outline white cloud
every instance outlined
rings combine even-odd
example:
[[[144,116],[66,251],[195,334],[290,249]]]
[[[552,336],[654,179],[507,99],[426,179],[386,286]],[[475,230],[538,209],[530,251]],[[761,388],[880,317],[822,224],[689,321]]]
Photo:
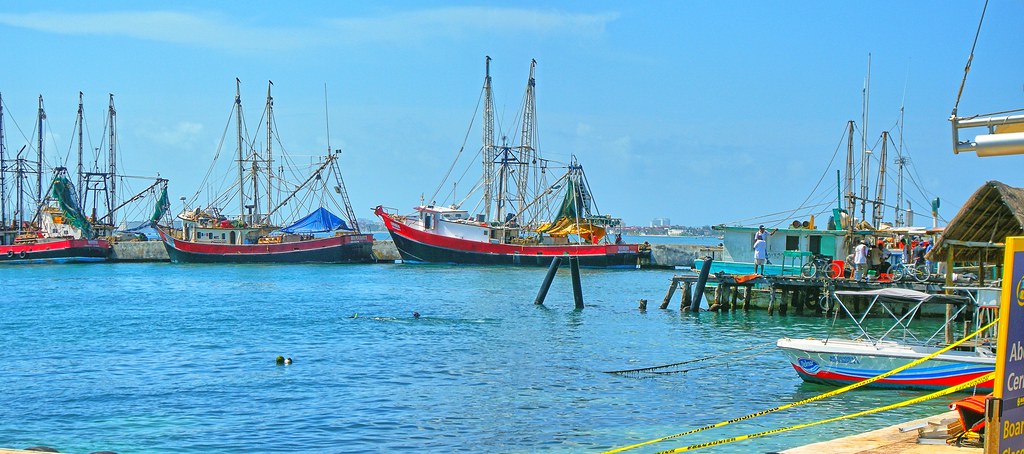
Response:
[[[192,122],[182,121],[171,127],[162,127],[155,130],[144,132],[143,135],[154,142],[158,144],[186,149],[191,149],[196,143],[201,136],[203,129],[201,124]]]
[[[293,27],[270,26],[266,27],[252,26],[220,14],[194,14],[170,11],[83,13],[40,12],[20,14],[0,14],[0,24],[58,34],[116,36],[193,46],[241,51],[270,50],[284,50],[325,45],[329,43],[352,44],[375,42],[394,44],[421,44],[426,40],[442,38],[455,39],[487,33],[506,33],[510,36],[520,37],[526,34],[596,36],[604,33],[606,24],[618,18],[617,13],[581,14],[509,8],[457,7],[402,12],[374,17],[322,18],[316,23]],[[496,24],[515,24],[514,29],[496,30]]]
[[[328,20],[337,30],[341,39],[349,42],[368,41],[401,43],[406,42],[418,42],[434,38],[459,38],[470,35],[477,36],[481,34],[506,33],[511,36],[536,35],[566,35],[597,36],[604,33],[606,24],[618,18],[618,13],[580,14],[512,8],[453,7],[399,13],[380,17],[349,18]],[[516,24],[504,29],[495,24]]]
[[[65,13],[44,12],[21,14],[0,14],[0,24],[59,34],[122,36],[145,40],[206,47],[242,50],[273,49],[286,49],[300,46],[302,39],[297,30],[251,27],[240,25],[223,16],[213,15],[200,16],[184,13],[165,11],[151,12]]]

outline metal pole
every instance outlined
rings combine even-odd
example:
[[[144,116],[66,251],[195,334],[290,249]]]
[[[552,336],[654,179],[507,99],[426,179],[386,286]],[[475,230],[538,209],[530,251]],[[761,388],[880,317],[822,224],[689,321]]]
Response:
[[[560,265],[560,257],[557,256],[553,258],[543,282],[535,300],[535,305],[542,305],[545,299],[554,277],[555,276]]]
[[[713,260],[710,256],[704,257],[704,259],[698,280],[694,296],[690,309],[693,312],[699,312],[701,301],[702,301],[706,283],[708,278]]]
[[[572,278],[573,291],[575,303],[575,309],[583,309],[584,305],[580,275],[578,257],[570,256],[569,259]]]

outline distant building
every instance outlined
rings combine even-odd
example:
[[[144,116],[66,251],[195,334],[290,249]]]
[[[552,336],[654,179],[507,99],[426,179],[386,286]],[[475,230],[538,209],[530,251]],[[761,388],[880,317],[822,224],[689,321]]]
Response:
[[[651,227],[667,227],[671,226],[671,222],[669,218],[654,218],[651,223]]]

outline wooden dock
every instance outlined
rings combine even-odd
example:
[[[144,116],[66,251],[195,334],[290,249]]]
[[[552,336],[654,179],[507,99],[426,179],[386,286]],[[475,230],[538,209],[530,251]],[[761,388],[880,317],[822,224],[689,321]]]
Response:
[[[776,311],[785,316],[791,308],[798,315],[804,315],[809,312],[817,316],[828,310],[822,305],[823,298],[838,290],[869,290],[892,287],[911,289],[928,293],[941,293],[945,286],[936,280],[924,283],[912,282],[893,282],[859,281],[848,279],[807,278],[802,276],[754,275],[739,276],[722,273],[708,275],[707,284],[713,290],[706,290],[704,294],[709,296],[709,311],[728,311],[758,309],[766,309],[770,315]],[[668,308],[677,289],[682,289],[680,301],[680,310],[688,310],[692,304],[693,290],[698,280],[698,275],[694,274],[674,275],[660,307],[664,309]],[[758,298],[754,298],[755,291],[764,293]],[[860,303],[855,301],[855,306]]]
[[[840,454],[982,454],[983,448],[978,447],[959,447],[946,444],[944,437],[933,438],[928,436],[929,431],[942,432],[946,422],[957,419],[956,412],[951,412],[904,423],[869,432],[803,446],[783,451],[778,454],[819,454],[823,453]]]

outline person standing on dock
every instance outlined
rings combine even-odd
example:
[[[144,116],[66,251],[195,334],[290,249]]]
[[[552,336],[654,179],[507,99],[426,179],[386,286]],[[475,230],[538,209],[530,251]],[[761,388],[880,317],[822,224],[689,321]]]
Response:
[[[854,278],[856,280],[860,280],[866,277],[866,273],[868,264],[868,257],[869,249],[867,240],[863,240],[855,247],[853,263],[855,267]]]
[[[755,235],[755,241],[753,245],[754,254],[755,274],[764,274],[765,270],[767,241],[761,235]]]

